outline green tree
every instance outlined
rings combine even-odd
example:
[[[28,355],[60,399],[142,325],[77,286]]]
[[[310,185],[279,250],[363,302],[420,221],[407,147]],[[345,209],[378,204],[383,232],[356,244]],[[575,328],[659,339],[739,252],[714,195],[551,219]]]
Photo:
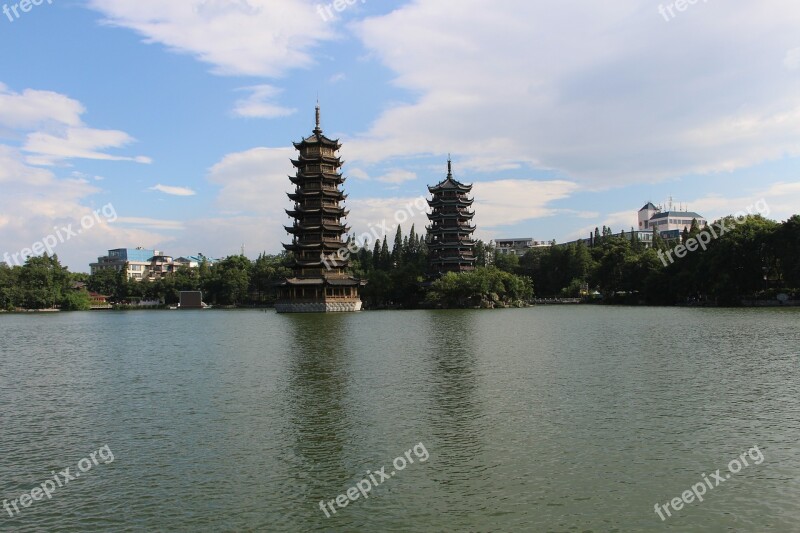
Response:
[[[18,279],[22,290],[22,305],[28,309],[39,309],[52,308],[61,302],[64,292],[70,289],[70,277],[66,268],[61,265],[57,257],[45,254],[40,257],[29,257],[21,268]]]
[[[250,286],[250,275],[252,264],[248,258],[242,255],[230,256],[216,264],[212,267],[213,273],[211,285],[211,294],[214,302],[223,305],[239,305],[249,301],[248,290]]]
[[[741,298],[763,290],[765,269],[769,271],[775,268],[772,255],[763,247],[772,240],[772,236],[778,228],[778,224],[759,216],[747,217],[740,225],[733,217],[727,217],[723,220],[729,230],[710,243],[707,252],[701,255],[696,272],[701,292],[709,295],[721,304],[730,305],[738,304]],[[687,268],[681,259],[673,268]],[[702,276],[701,272],[713,272],[714,276]]]
[[[128,279],[127,272],[129,264],[126,262],[121,269],[116,272],[116,280],[115,287],[116,291],[113,295],[115,302],[120,302],[127,301],[129,294],[135,294],[136,291],[135,282]]]
[[[273,256],[262,253],[252,265],[250,284],[250,290],[255,296],[259,303],[272,302],[275,300],[275,286],[277,282],[291,276],[291,271],[282,265],[280,256]]]
[[[800,215],[794,215],[777,228],[770,243],[772,249],[778,262],[778,273],[787,287],[795,289],[800,289]]]
[[[372,262],[374,270],[378,270],[382,268],[381,259],[381,243],[380,239],[376,239],[372,255]]]
[[[488,302],[495,304],[508,305],[518,301],[530,299],[533,295],[533,287],[529,278],[512,274],[493,267],[488,268],[477,268],[473,271],[459,273],[449,272],[433,282],[426,299],[429,304],[447,307],[476,307]]]
[[[93,273],[89,278],[87,282],[87,286],[89,290],[106,296],[112,296],[118,293],[117,289],[118,275],[117,270],[111,269],[102,269]]]
[[[0,263],[0,309],[12,310],[21,305],[22,298],[20,293],[19,278],[20,267],[10,267],[4,263]]]
[[[401,265],[403,258],[403,244],[402,227],[398,225],[394,239],[393,245],[390,256],[390,263],[392,268],[396,268]]]
[[[83,290],[73,290],[65,293],[61,301],[61,309],[67,311],[83,311],[91,309],[91,300],[87,291]]]
[[[485,244],[482,240],[477,240],[475,245],[474,252],[476,259],[476,267],[484,267],[489,266],[487,261],[488,255],[490,251],[490,247]]]
[[[519,271],[520,259],[515,253],[501,253],[497,250],[494,255],[494,266],[500,270],[511,273],[515,273]]]
[[[379,259],[379,268],[382,270],[387,271],[392,268],[392,264],[391,255],[389,251],[387,238],[384,236],[381,246],[380,250]]]

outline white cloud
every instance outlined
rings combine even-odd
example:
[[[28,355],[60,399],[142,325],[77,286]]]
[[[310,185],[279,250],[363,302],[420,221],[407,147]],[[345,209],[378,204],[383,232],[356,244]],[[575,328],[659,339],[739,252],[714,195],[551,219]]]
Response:
[[[58,164],[68,159],[87,159],[117,161],[132,161],[140,163],[150,163],[151,159],[144,156],[133,157],[110,155],[105,150],[123,147],[134,142],[133,138],[124,131],[92,129],[81,122],[81,116],[86,110],[80,102],[54,92],[27,89],[19,93],[12,92],[5,84],[0,83],[0,126],[8,128],[19,134],[27,132],[22,150],[28,154],[26,160],[28,164],[47,166]]]
[[[765,201],[768,207],[767,212],[763,213],[766,218],[782,221],[797,213],[797,207],[800,203],[800,181],[795,182],[777,182],[763,188],[755,188],[746,194],[741,192],[728,196],[710,195],[694,199],[688,204],[692,211],[696,211],[710,221],[741,211],[757,211],[756,206],[761,200]]]
[[[146,228],[122,227],[104,215],[95,215],[101,208],[93,198],[103,192],[94,185],[104,178],[73,170],[67,178],[60,178],[50,170],[31,165],[51,166],[72,159],[123,160],[150,162],[146,156],[128,157],[106,154],[104,150],[121,147],[133,142],[132,137],[122,131],[93,129],[82,123],[81,116],[86,110],[81,103],[55,92],[28,89],[16,94],[0,82],[0,126],[13,132],[12,139],[24,139],[22,148],[0,143],[0,182],[2,186],[0,197],[0,232],[1,254],[18,255],[13,262],[21,260],[20,252],[59,233],[67,235],[63,228],[72,227],[76,234],[59,242],[53,251],[74,271],[88,271],[88,262],[108,248],[133,242],[145,245],[160,242],[164,237]],[[96,220],[90,227],[81,228],[81,220]]]
[[[161,0],[89,0],[89,6],[103,14],[108,24],[132,29],[144,37],[145,43],[159,43],[176,52],[189,54],[212,66],[215,73],[223,75],[277,77],[294,68],[307,68],[315,63],[311,51],[322,42],[335,37],[332,25],[326,24],[316,12],[312,1],[304,0],[182,0],[178,2],[165,2]]]
[[[283,91],[270,85],[263,84],[258,86],[245,87],[239,90],[248,91],[251,93],[247,98],[241,99],[236,102],[233,112],[235,116],[250,118],[277,118],[294,114],[297,110],[293,108],[289,108],[278,105],[272,100]]]
[[[0,145],[0,181],[4,187],[0,197],[0,262],[6,253],[10,257],[60,231],[65,240],[57,244],[54,250],[64,264],[74,271],[88,271],[88,263],[110,247],[124,246],[132,242],[148,245],[157,243],[163,240],[162,236],[146,229],[121,227],[104,215],[94,216],[94,212],[103,207],[90,200],[101,191],[88,180],[80,176],[66,179],[59,179],[49,170],[26,165],[23,156],[12,147]],[[67,239],[63,228],[70,227],[76,231],[80,228],[82,217],[88,217],[98,222]]]
[[[396,184],[400,184],[417,179],[417,174],[413,172],[401,169],[391,169],[385,174],[375,179],[381,183]]]
[[[787,69],[791,70],[795,70],[800,69],[800,47],[789,50],[786,54],[786,56],[784,59],[784,65]]]
[[[645,9],[635,0],[598,4],[567,0],[555,4],[514,0],[487,4],[480,0],[443,0],[436,2],[412,2],[384,16],[371,17],[356,24],[356,31],[373,56],[395,73],[395,84],[415,96],[412,102],[389,107],[349,148],[350,158],[367,163],[405,156],[448,153],[457,145],[464,167],[476,169],[531,167],[557,170],[568,179],[611,185],[657,180],[680,175],[716,172],[751,166],[770,159],[800,154],[800,80],[788,77],[781,63],[786,54],[786,42],[795,42],[800,13],[793,0],[775,0],[772,6],[781,17],[767,15],[760,5],[741,0],[708,6],[667,25],[656,9]]]
[[[476,213],[475,222],[479,227],[491,228],[515,224],[527,220],[554,215],[557,211],[549,205],[555,201],[568,197],[580,187],[575,183],[564,181],[541,181],[514,179],[506,179],[489,182],[477,182],[473,184],[474,209]]]
[[[347,177],[353,178],[359,180],[370,180],[369,174],[361,168],[350,168],[346,173]]]
[[[217,204],[224,210],[231,212],[257,213],[274,217],[290,206],[286,193],[294,188],[288,177],[293,171],[290,159],[295,156],[295,151],[289,148],[266,148],[262,147],[226,155],[222,160],[210,169],[207,180],[222,187],[217,199]],[[285,216],[278,215],[280,221],[284,222]]]
[[[46,124],[53,123],[76,127],[81,125],[80,117],[85,111],[84,107],[77,101],[55,92],[27,89],[20,93],[15,93],[2,83],[0,83],[0,126],[21,130],[32,130]]]
[[[67,159],[85,159],[115,161],[131,161],[148,165],[152,159],[143,156],[131,157],[110,155],[101,151],[113,148],[121,148],[135,141],[126,132],[111,130],[101,130],[82,127],[68,128],[63,135],[55,135],[43,132],[35,132],[28,135],[23,150],[30,154],[27,159],[30,164],[47,166],[56,164]]]
[[[192,196],[197,195],[195,191],[189,188],[184,187],[161,185],[163,184],[158,184],[150,188],[147,190],[151,190],[161,192],[165,194],[177,196]]]
[[[563,241],[556,242],[567,242],[583,238],[587,238],[593,233],[596,228],[600,229],[604,226],[611,228],[613,233],[618,233],[624,230],[627,234],[632,228],[636,229],[638,222],[638,215],[634,210],[611,213],[604,215],[597,223],[585,226],[572,233]]]
[[[216,198],[217,212],[211,216],[185,221],[185,229],[174,249],[170,249],[170,254],[193,253],[199,251],[214,256],[225,256],[239,253],[242,244],[250,256],[261,252],[276,253],[282,249],[281,243],[290,241],[283,226],[291,223],[284,210],[291,207],[291,202],[285,194],[294,188],[288,177],[293,169],[290,160],[295,154],[294,150],[287,148],[270,148],[262,147],[228,154],[208,170],[207,181],[221,187]]]
[[[169,249],[169,253],[174,256],[200,252],[212,257],[222,258],[240,253],[243,246],[246,255],[253,258],[262,252],[274,254],[282,250],[281,242],[290,242],[280,224],[264,220],[263,216],[242,215],[240,216],[220,216],[186,221],[186,230],[179,240]]]
[[[119,217],[116,222],[118,224],[142,228],[161,230],[171,230],[169,231],[182,230],[185,228],[184,222],[175,220],[159,219],[144,217]]]
[[[23,181],[34,187],[38,186],[49,185],[54,178],[52,173],[47,170],[30,167],[25,164],[21,155],[17,150],[9,146],[0,144],[0,179],[0,183],[18,182]]]
[[[97,181],[101,181],[105,180],[105,177],[96,175],[94,176],[78,171],[71,171],[70,176],[76,179],[92,180]]]

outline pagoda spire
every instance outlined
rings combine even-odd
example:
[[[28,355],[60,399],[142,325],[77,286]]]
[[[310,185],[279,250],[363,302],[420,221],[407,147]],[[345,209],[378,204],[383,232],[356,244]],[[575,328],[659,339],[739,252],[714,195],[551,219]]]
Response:
[[[316,126],[314,130],[312,131],[316,134],[321,134],[322,130],[320,126],[321,119],[321,115],[319,102],[317,99],[317,103],[315,109],[315,118]]]
[[[447,178],[453,179],[452,172],[452,163],[451,156],[452,155],[448,154],[448,169]]]

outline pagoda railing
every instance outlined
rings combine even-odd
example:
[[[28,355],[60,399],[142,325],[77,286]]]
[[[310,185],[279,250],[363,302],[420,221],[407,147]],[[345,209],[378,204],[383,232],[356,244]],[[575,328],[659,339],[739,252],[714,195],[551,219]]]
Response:
[[[307,183],[303,185],[306,192],[313,191],[317,191],[321,190],[331,192],[340,192],[337,186],[321,186],[317,183]],[[298,191],[299,193],[299,188]]]
[[[335,157],[334,151],[330,148],[318,146],[307,146],[302,153],[304,155],[318,156]]]
[[[312,174],[327,173],[335,173],[336,169],[333,165],[308,165],[303,168],[304,172]]]
[[[309,146],[303,151],[304,155],[319,156],[323,156],[334,157],[334,151],[331,149],[318,146]]]

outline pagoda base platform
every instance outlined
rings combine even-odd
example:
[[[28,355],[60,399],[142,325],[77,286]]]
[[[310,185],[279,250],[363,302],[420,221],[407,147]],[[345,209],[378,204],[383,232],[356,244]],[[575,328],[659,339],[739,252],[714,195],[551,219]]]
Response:
[[[326,313],[349,312],[357,312],[361,311],[363,305],[361,299],[355,300],[347,300],[332,302],[279,302],[275,304],[275,308],[278,313]]]

